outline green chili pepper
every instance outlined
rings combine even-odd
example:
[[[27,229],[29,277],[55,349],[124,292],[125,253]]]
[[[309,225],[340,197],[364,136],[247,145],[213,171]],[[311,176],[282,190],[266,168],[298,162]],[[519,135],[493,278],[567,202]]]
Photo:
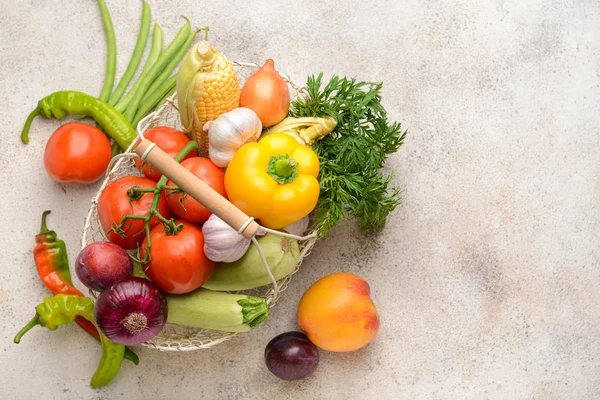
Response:
[[[102,101],[94,97],[81,92],[73,91],[58,91],[40,100],[36,109],[31,112],[27,119],[21,135],[22,142],[26,144],[29,141],[28,136],[30,127],[33,120],[36,116],[43,116],[46,118],[53,118],[61,119],[69,115],[80,115],[93,117],[107,134],[118,143],[121,148],[125,150],[137,137],[133,128],[123,115],[113,107]]]
[[[39,234],[35,236],[36,245],[33,251],[35,263],[39,276],[46,287],[55,295],[60,293],[80,296],[84,296],[72,283],[66,246],[64,240],[59,240],[55,231],[48,229],[46,222],[47,215],[51,213],[49,210],[43,212],[41,226]],[[94,323],[80,316],[75,319],[76,323],[89,334],[99,341],[99,332]],[[139,364],[139,358],[131,349],[126,348],[124,357],[137,365]]]
[[[76,317],[81,316],[95,324],[94,315],[94,305],[90,298],[73,295],[58,294],[51,298],[45,298],[43,303],[39,304],[36,308],[36,316],[22,329],[17,334],[14,339],[14,343],[19,343],[22,336],[31,329],[37,325],[43,326],[52,331],[56,330],[58,326],[72,323]],[[100,332],[100,338],[102,346],[102,356],[98,367],[91,380],[90,385],[93,387],[99,387],[107,384],[115,377],[119,370],[124,357],[125,346],[112,342]]]

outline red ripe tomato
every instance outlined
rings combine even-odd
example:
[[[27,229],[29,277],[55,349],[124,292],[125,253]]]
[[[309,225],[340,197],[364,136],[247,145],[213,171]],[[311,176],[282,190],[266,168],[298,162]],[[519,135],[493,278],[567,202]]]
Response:
[[[224,197],[227,198],[224,182],[225,173],[222,169],[214,164],[210,159],[201,157],[193,157],[181,162],[182,165]],[[190,196],[183,193],[177,193],[170,191],[167,195],[167,200],[170,208],[176,215],[188,221],[192,222],[201,223],[206,221],[212,213],[204,206]],[[171,186],[176,185],[170,180],[167,185]]]
[[[215,262],[208,259],[204,253],[204,239],[201,228],[194,224],[183,220],[177,220],[177,224],[183,224],[183,228],[175,235],[168,235],[165,230],[163,224],[156,226],[150,233],[151,246],[150,251],[150,261],[146,267],[146,274],[160,289],[168,293],[177,294],[184,294],[197,289],[205,283],[213,272],[215,267]],[[140,254],[143,259],[146,255],[147,247],[147,240],[143,241]]]
[[[118,179],[105,187],[99,199],[98,206],[98,213],[102,228],[107,234],[108,240],[128,250],[136,249],[145,238],[145,221],[134,219],[128,219],[123,226],[123,237],[110,228],[118,226],[125,215],[138,215],[143,216],[147,215],[151,207],[154,197],[153,193],[144,193],[139,200],[131,200],[127,193],[128,190],[134,186],[141,188],[155,188],[156,182],[146,178],[131,176],[126,176]],[[171,213],[163,193],[159,200],[157,210],[166,218],[171,218]],[[150,227],[152,228],[158,224],[159,220],[154,215],[150,221]]]
[[[157,145],[161,149],[173,158],[192,140],[183,133],[174,129],[167,127],[154,127],[144,133],[144,137]],[[138,156],[135,160],[136,167],[148,178],[158,182],[162,174],[159,171],[155,170],[153,166],[148,163],[144,163]],[[184,159],[195,157],[198,155],[196,150],[192,150]]]
[[[101,178],[105,172],[112,157],[111,144],[103,132],[91,125],[78,122],[71,122],[63,125],[56,130],[47,142],[44,153],[44,166],[51,179],[60,183],[92,183]]]

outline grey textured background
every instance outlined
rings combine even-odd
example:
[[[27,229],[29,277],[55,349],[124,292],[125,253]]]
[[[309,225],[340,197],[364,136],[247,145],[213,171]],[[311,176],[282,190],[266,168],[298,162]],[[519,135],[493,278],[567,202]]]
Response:
[[[319,399],[400,398],[447,399],[590,399],[600,397],[600,300],[599,241],[600,5],[596,0],[550,1],[529,0],[395,1],[202,2],[187,0],[151,0],[154,21],[159,21],[170,41],[186,14],[196,26],[210,25],[212,43],[232,59],[261,62],[274,57],[277,68],[300,80],[320,71],[384,81],[384,103],[393,119],[400,120],[409,131],[405,146],[388,163],[406,197],[381,235],[364,235],[350,222],[344,223],[318,244],[263,327],[209,350],[184,354],[166,354],[140,347],[141,366],[124,363],[118,377],[107,387],[96,391],[87,386],[101,352],[75,325],[52,332],[36,328],[18,346],[11,343],[13,335],[32,315],[34,306],[47,294],[35,274],[31,253],[42,210],[53,209],[50,222],[68,244],[72,262],[77,255],[85,214],[97,186],[62,186],[49,181],[42,164],[44,144],[59,122],[38,120],[33,125],[30,145],[24,146],[17,139],[24,120],[39,99],[56,90],[72,89],[99,94],[104,74],[105,43],[98,10],[94,1],[0,1],[0,96],[3,100],[0,163],[4,184],[0,194],[2,274],[0,281],[0,389],[3,398],[75,399],[212,398]],[[304,290],[319,277],[340,270],[357,273],[370,283],[383,325],[374,343],[357,352],[344,354],[322,352],[318,372],[308,380],[292,383],[277,380],[263,365],[263,348],[272,336],[296,328],[295,307]],[[137,35],[140,1],[107,0],[117,33],[119,74],[124,70]]]

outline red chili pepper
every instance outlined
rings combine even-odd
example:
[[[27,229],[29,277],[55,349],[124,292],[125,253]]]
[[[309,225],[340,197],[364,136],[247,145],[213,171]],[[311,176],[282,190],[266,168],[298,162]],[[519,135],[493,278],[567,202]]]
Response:
[[[46,217],[51,211],[47,210],[43,212],[40,232],[35,238],[37,244],[33,250],[35,263],[38,273],[44,284],[54,295],[59,294],[71,294],[83,296],[82,292],[73,286],[71,278],[68,257],[65,242],[61,240],[58,240],[56,232],[48,229],[46,223]],[[95,326],[90,322],[84,318],[78,317],[76,321],[78,325],[95,338],[99,338],[98,332]]]
[[[51,211],[47,210],[43,212],[40,232],[35,237],[36,245],[33,251],[36,267],[39,275],[43,283],[54,295],[59,294],[70,294],[79,296],[83,296],[82,292],[75,288],[72,283],[65,241],[57,239],[57,233],[48,229],[46,223],[46,217]],[[94,324],[83,317],[79,316],[74,320],[79,326],[96,339],[100,338],[98,331]],[[127,348],[125,352],[125,357],[137,365],[139,361],[137,355]]]

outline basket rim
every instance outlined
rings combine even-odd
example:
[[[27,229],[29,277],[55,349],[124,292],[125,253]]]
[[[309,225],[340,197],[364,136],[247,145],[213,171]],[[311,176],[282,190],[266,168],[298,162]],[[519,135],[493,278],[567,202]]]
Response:
[[[134,140],[127,149],[122,157],[113,157],[102,183],[93,197],[85,221],[81,242],[82,249],[88,244],[96,240],[93,236],[92,224],[94,216],[97,215],[97,208],[99,199],[104,189],[110,184],[121,169],[128,168],[124,165],[129,156],[135,155],[132,151],[138,140]],[[286,290],[291,278],[298,270],[303,260],[310,252],[318,237],[314,236],[303,245],[295,270],[289,275],[276,282],[280,285],[280,289],[276,294],[272,284],[266,285],[260,288],[265,290],[266,294],[260,297],[265,298],[270,309],[274,306],[280,293]],[[209,348],[229,340],[240,333],[213,331],[223,335],[200,345],[181,346],[163,345],[153,343],[152,339],[139,345],[163,351],[194,351]],[[163,105],[143,118],[135,127],[138,137],[143,136],[144,132],[168,113],[171,108],[177,110],[176,100],[177,92],[174,92]],[[298,84],[287,75],[278,71],[279,75],[286,81],[290,87],[296,91],[296,97],[307,96],[306,87]],[[246,68],[258,69],[262,66],[256,63],[231,61],[233,65],[239,69]],[[190,331],[197,330],[197,332],[206,331],[199,328],[189,327]],[[306,232],[313,233],[315,228],[311,226]],[[107,240],[104,232],[100,229],[101,234]],[[94,297],[94,291],[89,293]],[[174,339],[173,343],[180,344]],[[88,237],[91,232],[93,237]],[[168,341],[163,339],[163,343]]]

